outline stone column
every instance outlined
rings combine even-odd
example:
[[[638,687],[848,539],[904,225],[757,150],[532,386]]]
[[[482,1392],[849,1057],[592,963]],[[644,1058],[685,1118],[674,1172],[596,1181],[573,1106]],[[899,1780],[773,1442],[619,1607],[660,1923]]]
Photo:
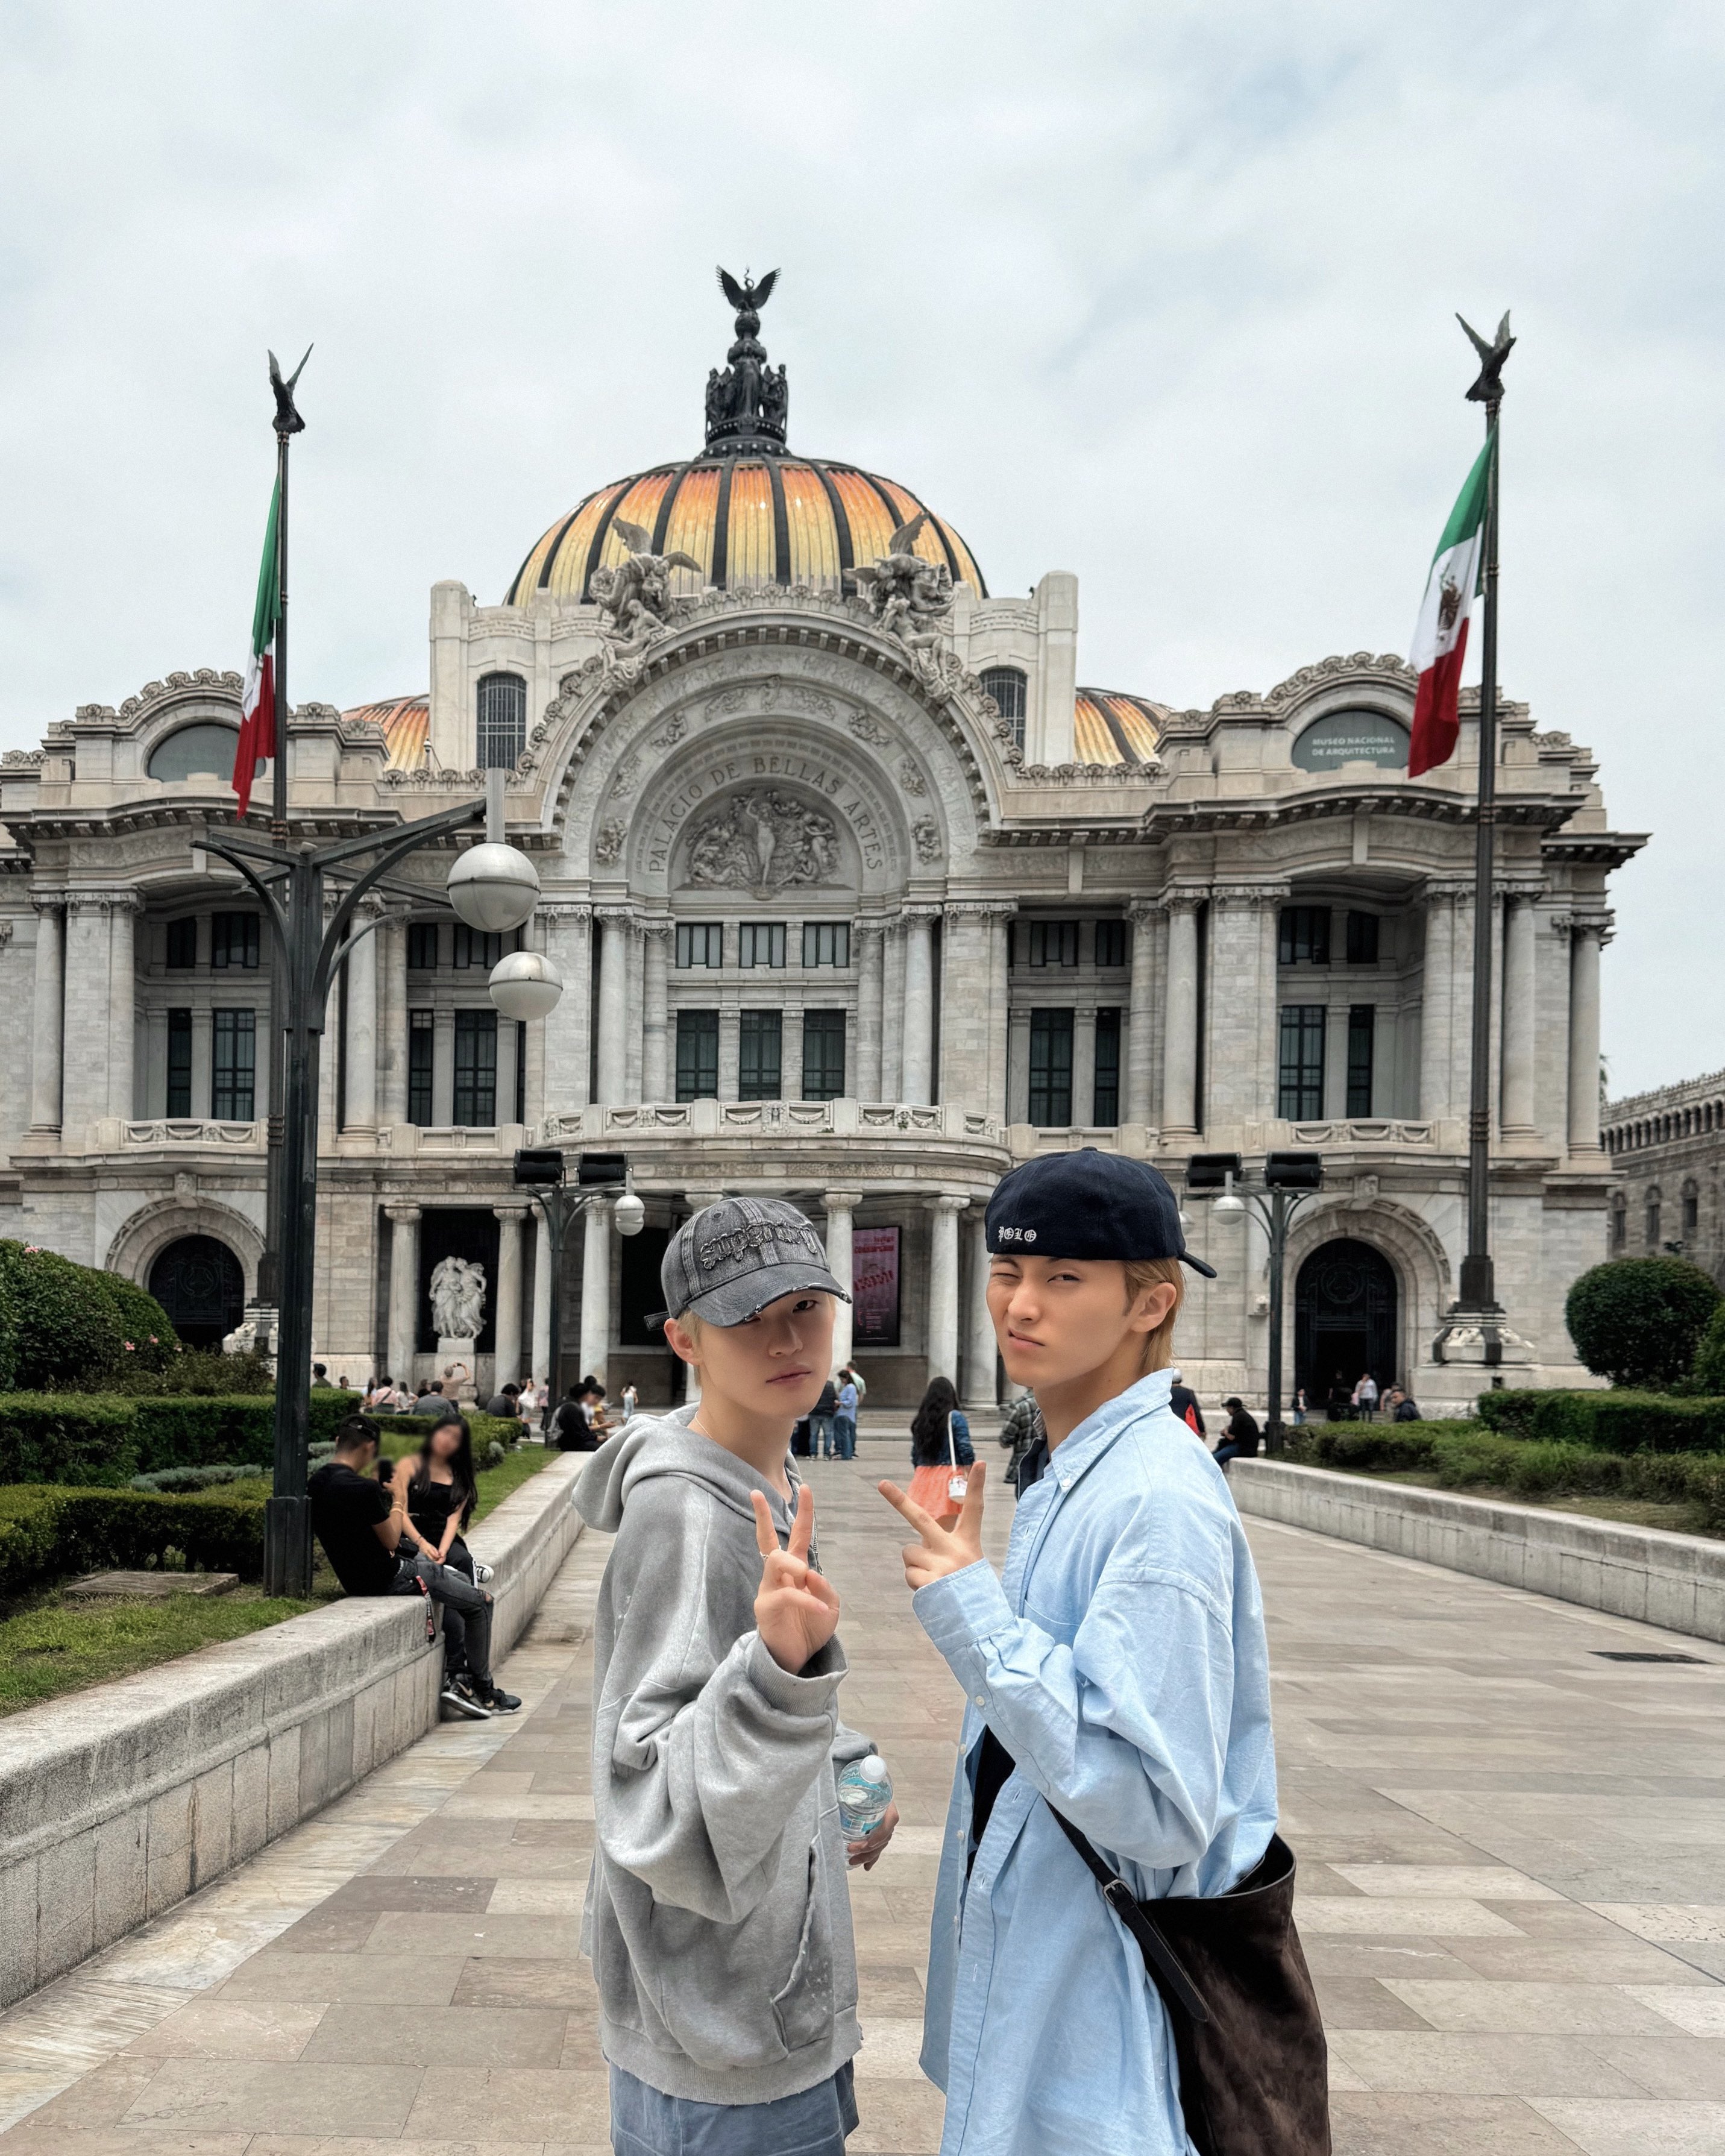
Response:
[[[990,1261],[986,1248],[985,1211],[978,1207],[972,1211],[967,1239],[969,1244],[969,1292],[968,1299],[964,1400],[971,1408],[993,1408],[998,1403],[997,1340],[986,1297]]]
[[[959,1321],[957,1216],[968,1202],[961,1197],[940,1194],[931,1200],[932,1229],[927,1325],[928,1380],[942,1375],[957,1384],[958,1378]]]
[[[454,1122],[454,1014],[453,1008],[438,1008],[434,1010],[432,1091],[432,1125],[449,1128]]]
[[[985,1106],[988,1113],[1008,1122],[1009,1025],[1010,1002],[1009,948],[1012,919],[1017,910],[1014,904],[1000,904],[988,908],[988,1074]]]
[[[117,1029],[115,1001],[110,992],[110,944],[108,898],[99,894],[72,894],[67,898],[65,920],[64,1026],[75,1052],[62,1060],[63,1142],[69,1151],[84,1152],[90,1142],[90,1124],[110,1113],[108,1055]],[[131,1006],[128,994],[125,1014],[130,1024]]]
[[[624,1098],[632,1106],[649,1097],[644,1091],[645,1041],[644,947],[646,940],[643,925],[638,919],[629,921],[627,941],[627,1009],[626,1050],[624,1071]]]
[[[940,1000],[940,1099],[972,1110],[986,1111],[989,1106],[989,1055],[992,1031],[991,1009],[993,908],[964,902],[946,906],[942,946],[942,988]]]
[[[644,925],[644,1037],[642,1099],[648,1103],[665,1102],[672,1098],[669,1040],[668,971],[673,924],[669,921],[655,921]]]
[[[629,1014],[628,1007],[629,932],[633,918],[627,909],[607,908],[596,913],[599,987],[598,995],[598,1093],[599,1102],[612,1106],[624,1104],[626,1081]]]
[[[611,1266],[613,1202],[608,1198],[593,1200],[584,1213],[583,1268],[580,1316],[580,1375],[595,1374],[603,1384],[610,1340]]]
[[[1428,892],[1425,901],[1421,1016],[1420,1115],[1423,1120],[1434,1121],[1450,1115],[1451,1033],[1455,1007],[1455,893],[1440,886]]]
[[[412,1384],[416,1351],[418,1225],[422,1209],[416,1203],[391,1203],[384,1208],[392,1225],[388,1327],[388,1372],[398,1384]]]
[[[903,1022],[906,937],[901,917],[884,923],[882,932],[883,1019],[880,1045],[880,1100],[884,1102],[901,1102],[905,1097],[903,1085]]]
[[[345,1128],[370,1137],[377,1129],[377,937],[381,932],[374,929],[354,946],[347,960],[347,983],[345,1046]]]
[[[885,932],[879,922],[858,922],[852,930],[858,944],[857,1055],[855,1072],[849,1077],[846,1091],[862,1101],[880,1101],[888,1097],[882,1091],[883,969]]]
[[[1135,901],[1127,908],[1131,927],[1130,1001],[1124,1045],[1123,1122],[1147,1126],[1153,1122],[1153,928],[1161,910],[1146,901]]]
[[[553,1281],[549,1229],[542,1211],[535,1205],[536,1230],[532,1310],[531,1374],[535,1380],[548,1379],[555,1389],[558,1382],[558,1373],[551,1370],[551,1326]]]
[[[39,1132],[58,1132],[61,1127],[64,1027],[64,1011],[65,937],[60,893],[39,895],[33,900],[38,916],[33,984],[31,1129]]]
[[[134,923],[141,909],[140,902],[130,894],[116,894],[110,910],[110,1009],[107,1045],[108,1116],[125,1120],[136,1114],[134,1080],[136,1023],[136,984]]]
[[[499,1012],[496,1019],[496,1032],[493,1125],[499,1126],[516,1122],[516,1106],[521,1034],[519,1022]]]
[[[1164,902],[1168,918],[1168,956],[1165,1015],[1162,1132],[1164,1145],[1176,1151],[1197,1134],[1196,1079],[1199,1023],[1198,953],[1198,908],[1200,901],[1195,894],[1173,893]]]
[[[379,1121],[385,1125],[403,1124],[408,1121],[408,998],[406,959],[408,931],[405,923],[393,921],[377,932],[381,940]]]
[[[201,1118],[213,1115],[213,1012],[208,1008],[193,1008],[191,1018],[190,1113],[193,1117]]]
[[[495,1309],[494,1390],[520,1380],[522,1313],[521,1237],[525,1209],[518,1204],[493,1208],[500,1224],[499,1250]]]
[[[933,1092],[933,1061],[934,993],[931,927],[934,908],[906,909],[901,1096],[910,1105],[931,1104]]]
[[[847,1291],[853,1285],[853,1219],[855,1209],[861,1203],[863,1194],[858,1189],[834,1189],[824,1193],[821,1200],[826,1218],[826,1250],[828,1267]],[[836,1303],[832,1348],[832,1363],[834,1370],[851,1360],[853,1338],[853,1312],[850,1302]]]
[[[1574,919],[1570,923],[1570,966],[1568,1137],[1570,1154],[1593,1157],[1600,1152],[1599,1070],[1600,1010],[1599,991],[1599,956],[1606,924],[1603,921]]]
[[[548,1119],[577,1111],[590,1100],[592,909],[582,904],[552,904],[539,910],[544,926],[547,953],[558,967],[564,981],[564,993],[542,1025],[544,1063],[542,1113]]]
[[[1080,1007],[1074,1009],[1070,1123],[1080,1127],[1094,1124],[1096,1013],[1095,1007]]]
[[[1534,1127],[1534,1084],[1537,1019],[1535,969],[1536,901],[1531,894],[1514,893],[1507,899],[1502,990],[1500,1125],[1505,1132],[1532,1132]]]

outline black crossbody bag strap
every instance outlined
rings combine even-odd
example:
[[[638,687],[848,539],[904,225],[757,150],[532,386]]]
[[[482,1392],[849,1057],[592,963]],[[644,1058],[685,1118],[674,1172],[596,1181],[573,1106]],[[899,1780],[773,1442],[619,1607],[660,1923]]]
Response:
[[[1050,1805],[1051,1815],[1096,1879],[1106,1901],[1134,1938],[1160,1990],[1196,2025],[1207,2025],[1211,2019],[1209,2010],[1178,1955],[1173,1952],[1126,1881],[1113,1872],[1081,1830]]]

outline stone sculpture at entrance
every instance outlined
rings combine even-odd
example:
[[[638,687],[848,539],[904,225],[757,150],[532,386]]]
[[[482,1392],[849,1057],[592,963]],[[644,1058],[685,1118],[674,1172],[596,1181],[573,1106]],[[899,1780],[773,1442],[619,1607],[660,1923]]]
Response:
[[[437,1374],[444,1380],[444,1391],[452,1397],[465,1401],[475,1398],[476,1342],[483,1324],[485,1281],[485,1267],[474,1261],[452,1255],[442,1259],[432,1270],[430,1284],[434,1327],[438,1336]]]

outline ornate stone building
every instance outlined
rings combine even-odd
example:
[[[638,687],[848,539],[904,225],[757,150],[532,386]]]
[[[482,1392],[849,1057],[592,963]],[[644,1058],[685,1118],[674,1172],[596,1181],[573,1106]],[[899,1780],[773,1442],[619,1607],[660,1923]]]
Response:
[[[1605,1106],[1604,1140],[1614,1173],[1609,1200],[1608,1247],[1610,1255],[1677,1255],[1701,1266],[1725,1287],[1725,1071],[1718,1071],[1609,1103]]]
[[[320,1168],[318,1350],[336,1375],[430,1367],[429,1271],[451,1253],[485,1267],[482,1384],[546,1363],[552,1282],[544,1242],[511,1183],[511,1154],[524,1141],[628,1152],[649,1226],[624,1242],[595,1209],[563,1285],[568,1360],[666,1397],[670,1361],[645,1326],[666,1233],[721,1190],[771,1189],[806,1204],[857,1281],[855,1346],[875,1406],[913,1400],[932,1370],[953,1373],[973,1403],[993,1397],[996,1365],[983,1300],[983,1202],[1014,1158],[1091,1142],[1180,1168],[1191,1150],[1320,1148],[1329,1179],[1293,1230],[1287,1278],[1295,1374],[1315,1393],[1368,1363],[1435,1408],[1461,1404],[1476,1378],[1430,1360],[1461,1252],[1471,915],[1471,716],[1455,764],[1410,784],[1404,768],[1414,680],[1395,657],[1332,658],[1199,711],[1080,685],[1077,578],[1052,571],[1024,598],[992,595],[965,540],[896,481],[786,448],[787,382],[758,344],[762,288],[738,292],[737,342],[708,383],[705,450],[599,488],[549,527],[496,607],[447,582],[431,593],[429,693],[295,712],[290,777],[294,823],[309,835],[388,825],[472,797],[485,766],[506,767],[509,834],[536,857],[545,901],[525,933],[556,960],[567,993],[541,1024],[500,1023],[485,992],[498,946],[456,923],[440,898],[449,855],[415,857],[424,896],[357,948],[328,1014]],[[195,845],[205,820],[228,816],[239,677],[202,669],[76,713],[0,767],[0,980],[12,1020],[0,1037],[0,1228],[149,1282],[192,1337],[218,1337],[254,1283],[263,1228],[269,948],[240,886]],[[1640,841],[1611,833],[1589,753],[1511,703],[1503,722],[1494,1229],[1502,1299],[1543,1381],[1578,1378],[1559,1314],[1567,1281],[1604,1249],[1609,1164],[1599,1142],[1598,971],[1609,875]],[[1180,1357],[1202,1390],[1261,1392],[1266,1359],[1267,1255],[1255,1228],[1223,1228],[1194,1199],[1193,1238],[1220,1271],[1191,1289]]]

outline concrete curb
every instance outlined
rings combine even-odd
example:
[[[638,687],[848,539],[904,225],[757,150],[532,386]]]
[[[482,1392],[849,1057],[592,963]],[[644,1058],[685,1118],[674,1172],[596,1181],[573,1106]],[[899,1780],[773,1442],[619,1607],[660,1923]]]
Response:
[[[1239,1511],[1709,1640],[1725,1641],[1725,1543],[1462,1496],[1259,1458],[1232,1461],[1228,1477]]]
[[[441,1656],[425,1642],[423,1604],[417,1599],[339,1601],[233,1642],[25,1711],[0,1722],[0,2006],[23,1996],[236,1866],[413,1743],[437,1722]],[[582,1529],[569,1499],[580,1456],[557,1458],[496,1508],[469,1538],[475,1554],[494,1567],[494,1654],[501,1659],[521,1635]]]

